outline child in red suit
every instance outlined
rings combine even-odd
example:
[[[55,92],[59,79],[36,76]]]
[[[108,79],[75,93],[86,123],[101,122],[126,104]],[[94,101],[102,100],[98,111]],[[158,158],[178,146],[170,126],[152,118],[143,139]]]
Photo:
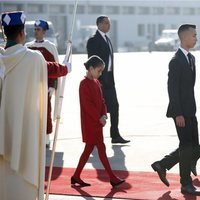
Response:
[[[105,145],[103,139],[103,127],[106,123],[107,115],[106,107],[104,101],[100,84],[98,80],[97,80],[102,73],[105,65],[102,59],[97,56],[91,56],[86,63],[84,63],[87,71],[87,75],[84,78],[80,83],[79,91],[80,101],[81,121],[82,135],[82,139],[85,143],[85,148],[81,156],[76,170],[74,174],[71,178],[71,184],[73,185],[77,184],[80,186],[90,186],[90,184],[85,182],[81,180],[80,175],[87,161],[95,146],[97,147],[98,151],[99,157],[104,167],[110,178],[110,183],[113,187],[121,184],[125,181],[120,179],[114,175],[111,168],[106,154],[106,150]]]

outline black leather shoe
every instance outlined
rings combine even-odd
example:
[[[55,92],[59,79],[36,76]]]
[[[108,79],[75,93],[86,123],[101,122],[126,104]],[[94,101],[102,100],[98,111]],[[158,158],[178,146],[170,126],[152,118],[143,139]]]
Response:
[[[115,182],[110,181],[110,183],[112,186],[113,187],[119,186],[120,185],[126,181],[122,179],[120,180],[119,181],[115,183]]]
[[[124,139],[120,136],[116,138],[112,138],[112,141],[110,142],[115,143],[120,143],[124,144],[130,142],[130,140],[126,140]]]
[[[72,176],[71,179],[71,185],[73,185],[78,184],[80,187],[91,186],[91,184],[85,182],[80,179],[77,179]]]
[[[197,175],[196,162],[192,161],[191,166],[191,171],[196,177]]]
[[[161,167],[159,162],[157,162],[159,161],[155,162],[150,166],[154,169],[153,170],[157,172],[161,181],[167,186],[169,187],[170,184],[169,183],[166,177],[166,169],[165,169]]]
[[[193,195],[200,196],[200,190],[198,190],[191,184],[187,184],[189,185],[183,186],[181,188],[181,193],[184,194],[188,194]]]

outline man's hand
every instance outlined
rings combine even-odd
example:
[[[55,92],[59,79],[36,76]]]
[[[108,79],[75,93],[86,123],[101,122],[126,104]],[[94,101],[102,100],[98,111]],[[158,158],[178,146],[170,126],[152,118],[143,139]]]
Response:
[[[183,116],[178,116],[175,118],[176,124],[178,127],[185,127],[185,120]]]

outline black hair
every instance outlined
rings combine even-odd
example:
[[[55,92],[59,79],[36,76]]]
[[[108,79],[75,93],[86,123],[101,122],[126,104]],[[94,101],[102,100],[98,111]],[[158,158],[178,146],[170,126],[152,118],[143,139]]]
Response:
[[[101,23],[102,23],[105,18],[108,18],[108,16],[104,15],[99,16],[96,20],[96,24],[97,26]]]
[[[98,56],[94,55],[88,58],[88,59],[84,64],[84,65],[86,69],[87,71],[91,65],[93,68],[99,67],[97,66],[101,65],[105,66],[105,65],[104,61]]]
[[[196,29],[196,25],[192,24],[183,24],[179,27],[178,32],[179,38],[181,33],[186,31],[190,29],[191,28]]]
[[[5,26],[3,27],[4,31],[5,36],[6,34],[7,40],[15,40],[19,34],[20,33],[24,30],[24,24],[20,25],[12,26]]]

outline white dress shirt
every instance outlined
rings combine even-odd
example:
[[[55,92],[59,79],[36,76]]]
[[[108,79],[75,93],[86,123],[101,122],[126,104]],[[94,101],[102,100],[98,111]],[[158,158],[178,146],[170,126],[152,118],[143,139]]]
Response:
[[[107,43],[108,43],[110,50],[109,58],[108,67],[108,71],[112,71],[112,57],[111,59],[112,48],[110,42],[108,41],[107,40],[105,36],[106,34],[98,29],[99,32],[106,42]]]

